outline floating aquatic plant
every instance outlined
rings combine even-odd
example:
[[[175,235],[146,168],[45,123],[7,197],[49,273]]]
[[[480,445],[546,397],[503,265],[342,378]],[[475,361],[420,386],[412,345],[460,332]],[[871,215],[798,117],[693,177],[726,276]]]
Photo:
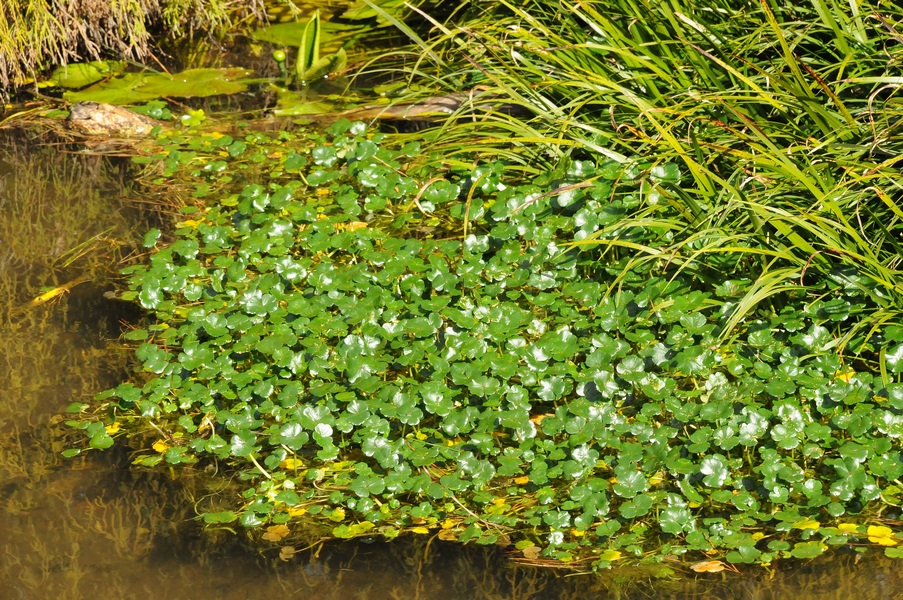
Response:
[[[760,304],[751,317],[735,325],[731,315],[756,281],[740,255],[711,256],[674,241],[681,227],[672,205],[653,201],[656,187],[681,185],[677,166],[573,160],[531,181],[507,180],[503,164],[456,165],[420,178],[421,148],[415,144],[393,149],[359,123],[340,122],[305,145],[291,135],[183,136],[169,132],[159,155],[166,173],[191,173],[203,198],[217,185],[219,199],[187,208],[172,237],[151,230],[144,243],[152,252],[148,264],[129,268],[125,299],[137,302],[153,315],[149,325],[129,333],[142,374],[86,404],[73,405],[71,425],[84,430],[90,447],[101,449],[127,437],[139,466],[168,469],[210,465],[238,482],[231,496],[200,516],[208,525],[247,527],[264,541],[284,546],[313,527],[323,539],[434,533],[442,539],[509,546],[525,562],[601,568],[620,560],[655,561],[674,555],[736,564],[818,556],[834,545],[878,546],[896,557],[897,534],[892,527],[901,495],[903,415],[903,328],[891,327],[868,341],[883,354],[888,372],[876,374],[844,360],[827,325],[858,302],[857,289],[841,289],[829,301]],[[664,247],[672,247],[668,260],[642,260]]]

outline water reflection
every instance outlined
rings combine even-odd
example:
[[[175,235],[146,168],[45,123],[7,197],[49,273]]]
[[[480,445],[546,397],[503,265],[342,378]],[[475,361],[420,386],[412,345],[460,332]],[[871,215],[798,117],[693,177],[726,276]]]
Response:
[[[879,599],[903,597],[903,583],[896,563],[879,557],[856,562],[853,552],[832,559],[800,564],[772,573],[757,567],[745,567],[741,576],[728,573],[697,575],[674,568],[674,575],[615,571],[600,577],[515,568],[501,549],[451,546],[424,536],[389,544],[357,542],[327,545],[283,561],[274,553],[257,554],[242,544],[242,537],[223,532],[202,535],[192,520],[193,510],[176,482],[131,472],[126,450],[95,454],[70,462],[59,457],[67,435],[57,415],[69,403],[84,400],[127,377],[128,350],[116,341],[123,323],[138,318],[131,307],[102,296],[118,265],[134,250],[151,216],[132,207],[127,163],[96,156],[63,153],[62,148],[31,143],[23,135],[0,131],[0,340],[0,599],[162,598],[213,598],[422,599],[713,598],[760,600],[794,597],[798,600],[833,598]],[[68,292],[43,303],[32,303],[46,289],[85,279]]]

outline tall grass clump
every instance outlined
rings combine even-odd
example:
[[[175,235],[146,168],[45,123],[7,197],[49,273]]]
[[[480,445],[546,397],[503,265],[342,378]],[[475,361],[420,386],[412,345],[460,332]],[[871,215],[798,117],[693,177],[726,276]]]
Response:
[[[649,172],[672,161],[680,165],[682,181],[648,185],[645,201],[651,214],[668,219],[675,234],[671,245],[638,252],[631,263],[662,261],[675,268],[696,270],[699,278],[717,284],[719,278],[742,280],[745,290],[722,337],[726,339],[757,309],[775,310],[791,300],[833,322],[838,350],[865,351],[882,325],[899,320],[903,304],[901,269],[900,115],[900,64],[903,59],[903,11],[892,2],[855,2],[850,6],[818,0],[789,5],[772,1],[659,2],[643,0],[572,2],[537,0],[515,3],[504,0],[471,12],[471,20],[454,25],[436,23],[437,38],[420,42],[424,57],[417,70],[424,73],[432,55],[435,65],[429,76],[445,86],[482,84],[482,91],[510,108],[443,130],[437,138],[459,144],[454,128],[481,136],[468,145],[490,155],[498,146],[516,147],[535,164],[550,164],[565,157],[606,159],[635,164]],[[609,249],[626,226],[608,234],[578,241],[582,248]],[[513,106],[534,116],[511,116]]]
[[[148,59],[152,44],[151,30],[162,26],[167,34],[174,38],[199,31],[216,36],[231,25],[231,18],[239,14],[264,13],[262,0],[235,2],[231,0],[141,0],[129,2],[97,2],[85,0],[6,0],[0,4],[0,88],[17,87],[35,76],[39,71],[73,62],[110,57],[138,60]]]

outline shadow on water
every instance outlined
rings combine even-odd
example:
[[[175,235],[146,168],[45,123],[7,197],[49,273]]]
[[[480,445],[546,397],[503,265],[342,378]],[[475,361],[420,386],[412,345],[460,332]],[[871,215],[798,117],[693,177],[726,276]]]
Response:
[[[838,598],[873,599],[903,598],[903,581],[894,562],[877,557],[856,562],[852,552],[827,560],[797,564],[772,572],[745,566],[742,573],[694,574],[662,571],[659,577],[619,570],[597,577],[514,567],[502,551],[489,548],[452,546],[422,536],[389,544],[359,542],[328,545],[283,562],[277,556],[258,554],[243,545],[241,536],[225,532],[201,533],[192,518],[193,508],[175,482],[130,471],[127,451],[96,453],[69,462],[59,457],[68,442],[59,414],[69,403],[82,401],[128,377],[128,350],[116,342],[122,328],[141,317],[131,306],[104,298],[119,266],[137,253],[138,241],[155,217],[147,211],[137,210],[126,161],[63,151],[61,147],[32,143],[23,135],[0,131],[0,599],[165,598],[214,598],[226,600],[259,598],[376,599],[545,599],[734,598],[748,600]],[[48,288],[69,292],[42,296]]]

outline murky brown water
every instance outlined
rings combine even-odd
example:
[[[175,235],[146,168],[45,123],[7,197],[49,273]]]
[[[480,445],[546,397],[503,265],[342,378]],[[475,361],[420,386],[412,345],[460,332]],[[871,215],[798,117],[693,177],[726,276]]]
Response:
[[[128,351],[115,341],[125,323],[140,317],[130,306],[105,298],[118,262],[129,255],[153,216],[136,208],[135,192],[129,190],[127,164],[102,157],[68,153],[64,147],[42,145],[21,135],[0,129],[0,599],[171,598],[255,599],[259,598],[464,599],[664,598],[809,599],[903,599],[903,564],[878,557],[855,563],[852,552],[814,563],[798,563],[773,573],[747,566],[740,575],[726,573],[695,576],[684,572],[660,579],[619,571],[598,577],[514,568],[501,551],[444,545],[424,538],[387,544],[328,544],[315,556],[306,552],[285,563],[242,546],[241,537],[224,532],[202,536],[192,519],[193,511],[175,482],[150,478],[129,470],[126,451],[89,454],[86,458],[66,462],[58,453],[67,445],[58,415],[70,402],[81,401],[127,377]],[[38,306],[27,306],[46,287],[71,286],[70,292]]]

